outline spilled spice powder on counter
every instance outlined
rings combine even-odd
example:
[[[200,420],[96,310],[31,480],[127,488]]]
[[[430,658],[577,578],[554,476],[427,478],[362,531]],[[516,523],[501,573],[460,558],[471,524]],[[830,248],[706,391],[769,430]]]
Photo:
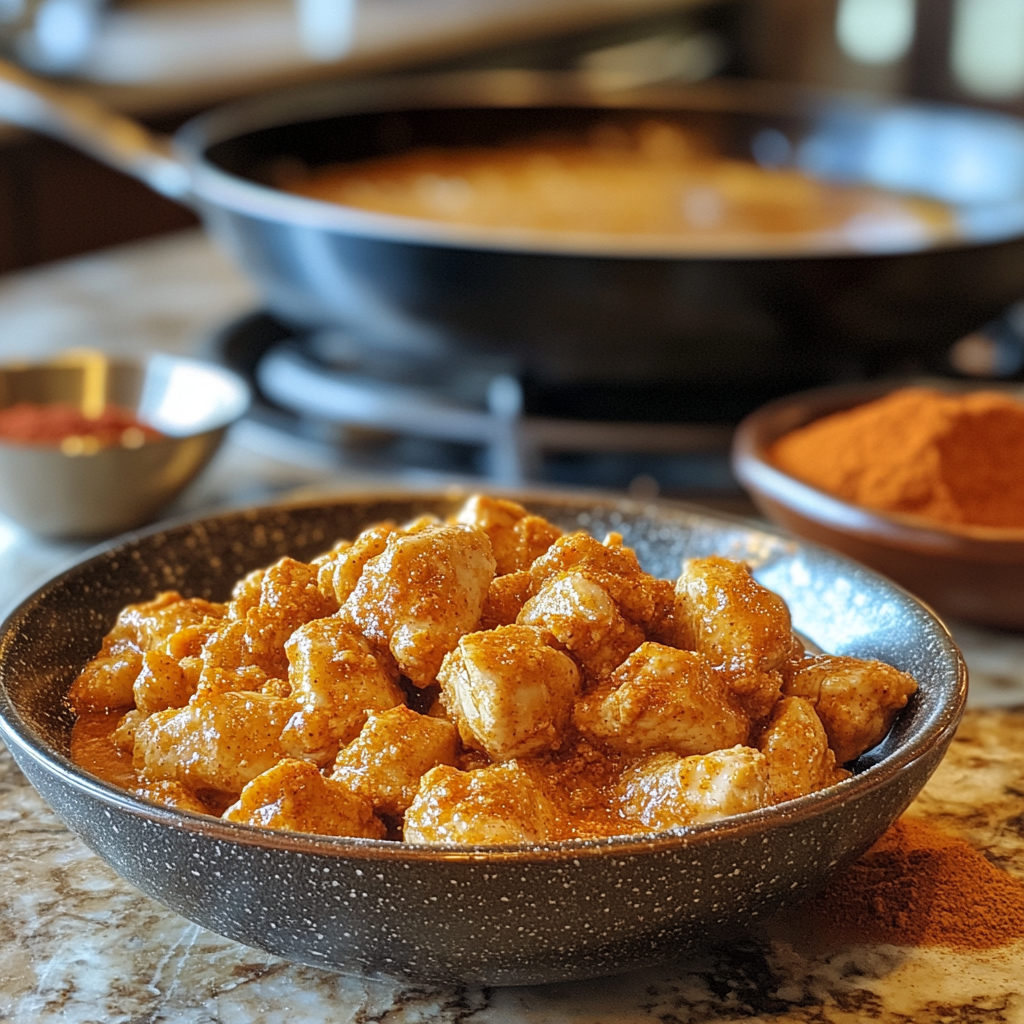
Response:
[[[881,399],[819,419],[780,438],[768,453],[771,461],[786,473],[848,502],[879,511],[912,514],[947,524],[1024,529],[1024,403],[998,391],[979,391],[966,394],[949,394],[931,388],[902,388]]]
[[[1024,885],[989,861],[964,840],[949,835],[919,819],[904,817],[897,821],[868,852],[835,879],[805,909],[811,918],[826,928],[831,941],[908,946],[943,946],[962,949],[992,949],[1024,938]]]

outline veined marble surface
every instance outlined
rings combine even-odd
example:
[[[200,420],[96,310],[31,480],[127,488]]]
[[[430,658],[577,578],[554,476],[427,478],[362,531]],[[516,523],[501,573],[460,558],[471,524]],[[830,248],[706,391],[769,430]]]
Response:
[[[24,1024],[176,1021],[186,1024],[323,1024],[330,1022],[530,1024],[622,1024],[655,1020],[672,1024],[755,1020],[825,1024],[943,1022],[1024,1024],[1024,943],[982,952],[872,946],[812,947],[793,940],[800,922],[780,922],[755,939],[716,948],[688,961],[598,981],[530,988],[484,989],[418,987],[346,977],[294,965],[206,931],[136,892],[63,827],[0,747],[0,1021]],[[188,233],[88,257],[0,280],[0,357],[36,355],[86,343],[118,353],[150,348],[181,352],[195,351],[215,328],[254,303],[250,288],[198,233]],[[957,835],[1024,882],[1024,636],[953,625],[971,670],[971,707],[944,763],[910,810]],[[336,486],[348,479],[294,445],[286,449],[244,424],[173,511],[186,512],[260,500],[303,486]],[[7,609],[63,564],[78,557],[82,546],[41,542],[0,521],[0,607]]]

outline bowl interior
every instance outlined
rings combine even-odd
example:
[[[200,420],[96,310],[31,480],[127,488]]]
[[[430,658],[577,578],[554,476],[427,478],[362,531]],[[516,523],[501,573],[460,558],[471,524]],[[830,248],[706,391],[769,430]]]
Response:
[[[249,401],[248,386],[238,375],[224,368],[197,360],[160,354],[139,362],[109,358],[99,353],[72,354],[44,364],[17,365],[0,368],[0,409],[21,402],[41,403],[66,402],[88,409],[101,409],[108,403],[133,411],[140,420],[170,437],[183,437],[219,429],[231,423],[244,413]]]
[[[72,716],[64,696],[77,671],[96,651],[119,610],[127,603],[150,599],[157,591],[174,587],[186,595],[225,601],[237,578],[286,554],[308,559],[326,550],[336,538],[353,537],[364,525],[386,519],[405,521],[425,511],[447,516],[461,504],[462,497],[424,495],[263,508],[152,531],[119,543],[54,579],[30,598],[7,620],[0,648],[0,717],[28,744],[75,776],[84,774],[66,760]],[[916,600],[875,573],[840,556],[731,519],[671,506],[540,498],[528,503],[531,509],[568,529],[585,529],[599,537],[614,529],[636,550],[645,569],[666,579],[678,576],[682,559],[717,553],[748,560],[758,580],[787,599],[796,630],[820,650],[882,660],[912,674],[922,686],[888,737],[855,764],[857,773],[890,761],[891,767],[911,761],[951,727],[961,713],[966,683],[962,659],[944,626]]]

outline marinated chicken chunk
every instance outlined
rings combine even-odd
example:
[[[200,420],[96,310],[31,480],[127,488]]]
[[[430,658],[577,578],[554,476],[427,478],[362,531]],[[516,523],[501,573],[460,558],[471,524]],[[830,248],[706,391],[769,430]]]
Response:
[[[266,685],[270,677],[265,669],[254,662],[253,655],[246,633],[246,620],[227,618],[207,638],[200,651],[198,659],[198,678],[196,690],[201,699],[228,691],[257,691]]]
[[[371,527],[361,532],[354,541],[336,545],[334,550],[317,565],[317,583],[322,593],[336,601],[339,606],[345,602],[355,588],[363,569],[368,561],[384,552],[388,539],[397,529],[393,523],[385,522]]]
[[[456,649],[447,655],[438,674],[444,704],[458,728],[463,744],[486,752],[495,762],[559,751],[581,684],[579,671],[570,657],[546,644],[543,632],[529,626],[513,625],[462,636]]]
[[[136,794],[164,806],[199,814],[211,814],[214,810],[194,792],[176,780],[161,779],[154,781],[143,780],[134,790]]]
[[[135,701],[134,686],[142,669],[144,652],[161,650],[177,634],[187,627],[201,624],[209,628],[224,614],[224,607],[199,598],[185,599],[176,591],[165,591],[151,601],[126,606],[119,614],[100,651],[83,669],[73,684],[67,698],[78,711],[131,707]]]
[[[127,643],[141,651],[160,649],[170,637],[187,626],[221,618],[226,612],[225,606],[197,598],[184,598],[176,591],[165,591],[151,601],[127,606],[120,614],[109,636],[113,644],[120,642]]]
[[[279,738],[286,724],[300,706],[293,700],[268,697],[258,693],[230,691],[178,708],[152,714],[135,729],[134,761],[149,779],[174,779],[193,789],[207,788],[237,795],[246,784],[287,756]]]
[[[678,631],[676,646],[698,651],[723,675],[751,718],[757,721],[767,715],[781,695],[781,667],[800,647],[793,635],[788,608],[782,598],[755,582],[745,563],[720,557],[687,560],[678,581],[673,615]]]
[[[336,616],[312,620],[296,629],[285,645],[289,665],[288,678],[291,697],[301,705],[282,735],[282,743],[294,756],[312,759],[323,765],[335,756],[339,748],[357,737],[371,711],[383,711],[405,703],[405,695],[398,682],[396,669],[387,654],[380,654],[352,624]]]
[[[702,755],[684,757],[668,752],[654,753],[624,771],[620,785],[622,813],[628,817],[636,819],[655,832],[701,824],[768,806],[773,802],[765,756],[758,751],[743,745]]]
[[[317,570],[309,564],[285,557],[267,569],[260,582],[259,602],[245,613],[245,642],[251,655],[251,662],[264,670],[269,678],[283,678],[287,675],[288,664],[284,646],[291,634],[304,623],[333,614],[338,608],[338,602],[321,593],[317,585]]]
[[[880,742],[888,732],[900,711],[917,688],[917,683],[910,675],[879,661],[840,656],[822,655],[806,660],[784,683],[786,695],[803,697],[814,707],[822,723],[838,764],[848,763]]]
[[[836,757],[829,747],[826,732],[812,705],[801,697],[784,697],[774,708],[771,716],[758,741],[758,747],[765,756],[772,792],[776,802],[790,800],[819,790],[849,777],[850,772],[836,766]]]
[[[674,598],[673,585],[670,581],[658,579],[643,571],[634,552],[623,545],[621,535],[611,534],[603,544],[583,531],[562,536],[554,542],[545,554],[535,560],[529,570],[533,580],[533,592],[537,594],[545,584],[568,573],[577,575],[601,587],[610,597],[623,617],[645,631],[653,630],[672,607]]]
[[[487,534],[472,526],[430,526],[413,534],[389,536],[384,553],[368,560],[355,588],[342,607],[341,615],[363,632],[370,640],[390,650],[403,674],[418,688],[432,685],[445,655],[454,648],[460,637],[476,628],[495,566]]]
[[[371,713],[359,736],[338,753],[330,777],[369,799],[376,812],[398,818],[405,812],[416,796],[421,777],[440,764],[455,766],[458,750],[458,738],[455,726],[445,719],[419,714],[406,706],[401,705],[380,713]]]
[[[556,822],[555,809],[531,773],[514,760],[472,771],[463,771],[443,765],[433,768],[422,777],[417,795],[405,814],[403,838],[413,844],[504,844],[543,843],[551,836]]]
[[[181,708],[188,702],[196,688],[196,680],[190,677],[182,667],[181,660],[161,651],[148,651],[143,654],[139,673],[133,684],[133,697],[136,708],[147,715],[170,708]]]
[[[535,589],[535,581],[528,570],[519,570],[508,574],[495,576],[489,585],[479,624],[479,629],[490,629],[500,626],[514,624],[527,601],[533,596]]]
[[[524,606],[516,620],[519,625],[536,627],[548,633],[574,655],[591,678],[600,679],[606,676],[644,641],[644,633],[639,627],[622,616],[608,592],[598,584],[578,573],[567,573],[549,580]]]
[[[301,760],[285,759],[261,774],[246,785],[239,798],[222,815],[226,820],[273,829],[327,835],[383,839],[387,828],[375,817],[369,800],[330,778],[325,778],[315,766]]]
[[[456,523],[477,527],[485,532],[490,540],[496,563],[496,574],[500,576],[529,568],[537,557],[545,553],[562,534],[560,529],[541,517],[530,515],[524,507],[513,501],[480,495],[469,498],[455,518]]]
[[[683,756],[702,754],[747,742],[751,724],[727,685],[699,654],[646,641],[613,672],[608,682],[586,694],[576,705],[573,717],[577,728],[590,739],[620,752],[635,755],[651,750],[667,750]]]

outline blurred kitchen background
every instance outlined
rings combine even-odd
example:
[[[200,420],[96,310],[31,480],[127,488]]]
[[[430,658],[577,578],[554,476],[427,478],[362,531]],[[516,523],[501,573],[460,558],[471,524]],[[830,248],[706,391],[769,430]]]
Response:
[[[0,37],[6,56],[34,72],[53,77],[165,133],[195,113],[226,100],[303,82],[428,69],[511,68],[566,69],[629,86],[743,78],[967,104],[1024,115],[1024,0],[0,0]],[[295,412],[315,382],[299,380],[297,402],[276,403],[259,394],[251,420],[319,446],[327,470],[356,465],[487,476],[505,484],[529,480],[687,497],[746,512],[751,508],[730,473],[728,454],[734,415],[643,416],[648,403],[637,401],[637,415],[609,416],[580,408],[526,422],[535,450],[509,454],[512,444],[476,444],[501,412],[501,389],[490,389],[448,437],[388,431],[392,412],[429,416],[435,399],[392,378],[355,396],[371,410],[355,423]],[[0,125],[0,272],[9,272],[194,226],[192,212],[55,141]],[[233,307],[243,288],[200,253],[199,235],[183,246],[128,258],[153,267],[146,284],[90,293],[93,307],[137,308],[151,326],[161,314],[141,308],[155,278],[170,278],[155,305],[171,300],[197,311]],[[186,342],[256,378],[258,358],[284,339],[255,306],[247,314],[208,325],[206,338]],[[1001,326],[1012,335],[1010,348],[990,337],[969,339],[950,369],[993,376],[1019,374],[1024,352],[1013,316]],[[46,282],[65,288],[66,277],[34,279],[27,292],[45,303]],[[141,347],[182,347],[183,341],[157,332]],[[0,311],[10,333],[20,297]],[[127,270],[115,255],[106,264],[110,281]],[[117,348],[116,337],[84,337],[85,343]]]
[[[6,54],[34,71],[59,77],[161,130],[169,130],[195,112],[226,99],[318,78],[377,74],[416,68],[519,67],[570,69],[617,78],[625,84],[701,81],[715,76],[748,77],[974,104],[1024,113],[1024,0],[0,0],[0,41]],[[192,224],[189,212],[55,142],[5,128],[0,149],[0,272]]]

